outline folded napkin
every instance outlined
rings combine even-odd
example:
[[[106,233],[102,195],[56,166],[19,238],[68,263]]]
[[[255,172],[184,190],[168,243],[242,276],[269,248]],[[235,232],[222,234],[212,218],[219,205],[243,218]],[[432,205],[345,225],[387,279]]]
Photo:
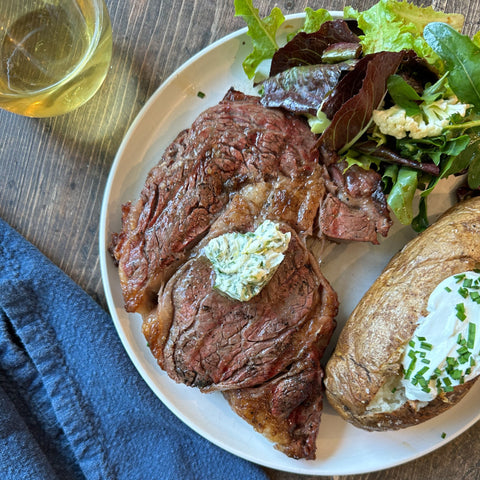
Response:
[[[109,315],[68,277],[0,218],[0,478],[7,480],[134,479],[186,480],[207,479],[267,479],[265,473],[257,466],[234,456],[210,443],[187,427],[171,413],[149,389],[137,372],[124,351]]]

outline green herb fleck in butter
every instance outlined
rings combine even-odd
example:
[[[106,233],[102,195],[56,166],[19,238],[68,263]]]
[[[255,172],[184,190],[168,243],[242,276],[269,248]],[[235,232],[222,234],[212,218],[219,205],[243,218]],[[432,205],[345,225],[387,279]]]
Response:
[[[287,249],[291,236],[290,232],[282,233],[274,222],[266,220],[253,232],[248,232],[244,234],[236,232],[228,233],[212,239],[204,249],[204,254],[211,261],[215,274],[215,282],[214,287],[234,299],[241,301],[247,301],[257,295],[270,280],[283,260],[283,254]]]

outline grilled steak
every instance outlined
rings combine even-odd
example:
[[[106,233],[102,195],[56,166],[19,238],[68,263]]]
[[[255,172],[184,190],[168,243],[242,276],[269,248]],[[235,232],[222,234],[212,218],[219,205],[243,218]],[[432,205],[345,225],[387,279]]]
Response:
[[[381,176],[372,169],[366,170],[355,165],[350,167],[344,174],[345,162],[331,164],[328,168],[329,176],[329,191],[322,201],[319,213],[319,227],[322,235],[333,241],[368,241],[374,244],[378,244],[377,233],[386,236],[392,224],[389,214],[386,200],[381,188]]]
[[[317,261],[307,249],[305,243],[287,223],[280,223],[281,230],[290,232],[292,236],[283,262],[266,287],[256,296],[246,303],[233,300],[213,289],[214,275],[210,263],[201,254],[203,245],[211,238],[230,231],[253,231],[257,223],[265,220],[262,215],[267,199],[274,197],[275,185],[261,183],[242,189],[232,200],[220,218],[213,224],[209,234],[196,248],[192,257],[170,278],[160,296],[158,308],[144,322],[143,331],[153,353],[160,365],[175,381],[200,388],[203,392],[222,391],[234,410],[268,438],[283,452],[295,458],[313,458],[322,409],[322,371],[320,359],[333,332],[338,305],[337,296],[321,273]]]
[[[149,174],[138,201],[123,206],[122,231],[112,237],[111,252],[117,262],[126,311],[142,313],[144,334],[159,365],[176,381],[208,391],[222,391],[234,410],[287,454],[295,458],[313,458],[322,405],[322,371],[320,359],[333,331],[338,304],[337,296],[321,273],[318,263],[307,248],[305,240],[308,235],[326,235],[328,222],[336,224],[326,207],[332,195],[341,203],[358,209],[363,203],[371,213],[378,206],[357,193],[355,189],[359,184],[371,185],[368,196],[377,196],[376,184],[360,172],[352,171],[346,175],[332,165],[320,165],[315,137],[304,120],[282,110],[263,107],[258,99],[231,90],[220,103],[201,114],[190,128],[180,133]],[[283,261],[265,288],[247,303],[233,300],[213,289],[214,275],[210,262],[202,255],[202,249],[210,239],[227,232],[251,232],[266,219],[277,222],[282,230],[292,235]],[[362,240],[375,241],[382,224],[380,215],[367,215],[368,221],[374,223],[373,234],[361,235]]]
[[[229,390],[223,393],[234,411],[253,426],[258,431],[275,444],[275,448],[295,459],[315,459],[316,442],[323,405],[322,401],[323,397],[322,384],[323,374],[317,349],[312,348],[285,372],[257,387]]]
[[[261,105],[258,98],[230,92],[221,103],[202,113],[189,129],[180,133],[164,154],[159,164],[150,172],[138,201],[124,206],[122,233],[114,237],[113,253],[119,264],[119,272],[127,311],[146,313],[155,305],[157,292],[164,282],[188,256],[190,251],[208,231],[214,220],[221,214],[231,195],[245,185],[265,181],[274,181],[281,175],[291,179],[306,179],[318,166],[318,153],[314,147],[315,139],[304,120],[278,110],[268,109]]]
[[[284,260],[266,287],[248,302],[233,300],[213,289],[214,273],[211,264],[201,253],[202,245],[211,238],[230,231],[253,231],[264,218],[259,215],[263,201],[270,193],[264,185],[258,185],[236,195],[222,217],[212,227],[211,233],[198,248],[198,252],[171,277],[160,296],[158,309],[144,324],[143,330],[152,351],[165,371],[177,382],[198,387],[205,391],[234,389],[259,385],[290,368],[304,349],[326,343],[332,333],[337,306],[336,295],[320,272],[317,261],[307,249],[305,243],[291,227],[284,223],[280,223],[281,230],[291,232],[291,238]],[[156,334],[165,331],[165,336]]]

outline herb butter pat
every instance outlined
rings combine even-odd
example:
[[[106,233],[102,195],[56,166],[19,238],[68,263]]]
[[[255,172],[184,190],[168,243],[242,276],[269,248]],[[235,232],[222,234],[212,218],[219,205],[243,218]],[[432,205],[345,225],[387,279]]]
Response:
[[[480,271],[470,271],[458,275],[454,275],[441,282],[430,296],[427,307],[428,316],[420,318],[414,335],[407,346],[403,360],[404,376],[402,383],[405,389],[405,394],[408,399],[429,402],[442,392],[452,391],[454,387],[470,380],[480,374]]]
[[[284,258],[283,253],[287,250],[291,236],[290,232],[284,233],[280,231],[278,224],[266,219],[254,232],[248,232],[244,234],[236,232],[228,233],[212,239],[203,250],[204,255],[211,261],[215,274],[215,282],[214,287],[234,299],[241,301],[247,301],[259,293],[265,285],[269,282]]]

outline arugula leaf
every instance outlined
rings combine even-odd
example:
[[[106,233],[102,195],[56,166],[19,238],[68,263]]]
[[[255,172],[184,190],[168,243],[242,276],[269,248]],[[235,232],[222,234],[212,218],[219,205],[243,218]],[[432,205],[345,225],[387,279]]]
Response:
[[[480,138],[477,137],[476,139],[472,138],[471,142],[459,155],[456,160],[459,168],[463,167],[464,169],[468,168],[467,178],[468,186],[474,190],[480,188]]]
[[[419,233],[425,230],[429,225],[428,217],[427,212],[426,197],[421,197],[419,201],[419,211],[416,217],[413,218],[412,222],[412,226],[413,230]]]
[[[400,222],[405,225],[411,224],[413,217],[413,210],[412,203],[418,184],[418,172],[409,168],[401,167],[398,171],[398,175],[394,184],[388,196],[387,201],[388,204]]]
[[[365,12],[359,12],[350,7],[345,8],[344,13],[345,18],[357,18],[359,28],[364,32],[361,41],[365,53],[373,53],[381,51],[387,51],[414,50],[420,57],[424,58],[431,64],[439,65],[438,57],[422,36],[425,26],[434,21],[449,23],[458,31],[462,29],[464,21],[464,16],[457,14],[449,14],[436,11],[431,7],[419,7],[406,1],[388,0],[381,0]]]
[[[445,63],[449,72],[448,79],[450,87],[460,100],[464,103],[473,104],[478,112],[480,109],[480,48],[467,36],[461,34],[447,24],[438,22],[434,22],[426,26],[424,32],[425,40]]]
[[[473,189],[480,189],[480,140],[471,145],[472,149],[476,151],[472,158],[468,172],[467,178],[469,187]]]
[[[253,50],[245,59],[242,64],[245,72],[249,79],[253,78],[258,67],[263,60],[270,59],[279,48],[276,39],[276,33],[285,20],[284,16],[278,7],[274,7],[269,15],[263,19],[260,17],[258,9],[254,8],[251,0],[235,0],[235,16],[242,16],[248,27],[248,35],[252,38],[253,46]]]
[[[418,93],[399,75],[396,74],[389,77],[387,81],[387,88],[395,104],[396,104],[406,111],[407,115],[412,116],[421,113],[419,102],[423,101]]]

